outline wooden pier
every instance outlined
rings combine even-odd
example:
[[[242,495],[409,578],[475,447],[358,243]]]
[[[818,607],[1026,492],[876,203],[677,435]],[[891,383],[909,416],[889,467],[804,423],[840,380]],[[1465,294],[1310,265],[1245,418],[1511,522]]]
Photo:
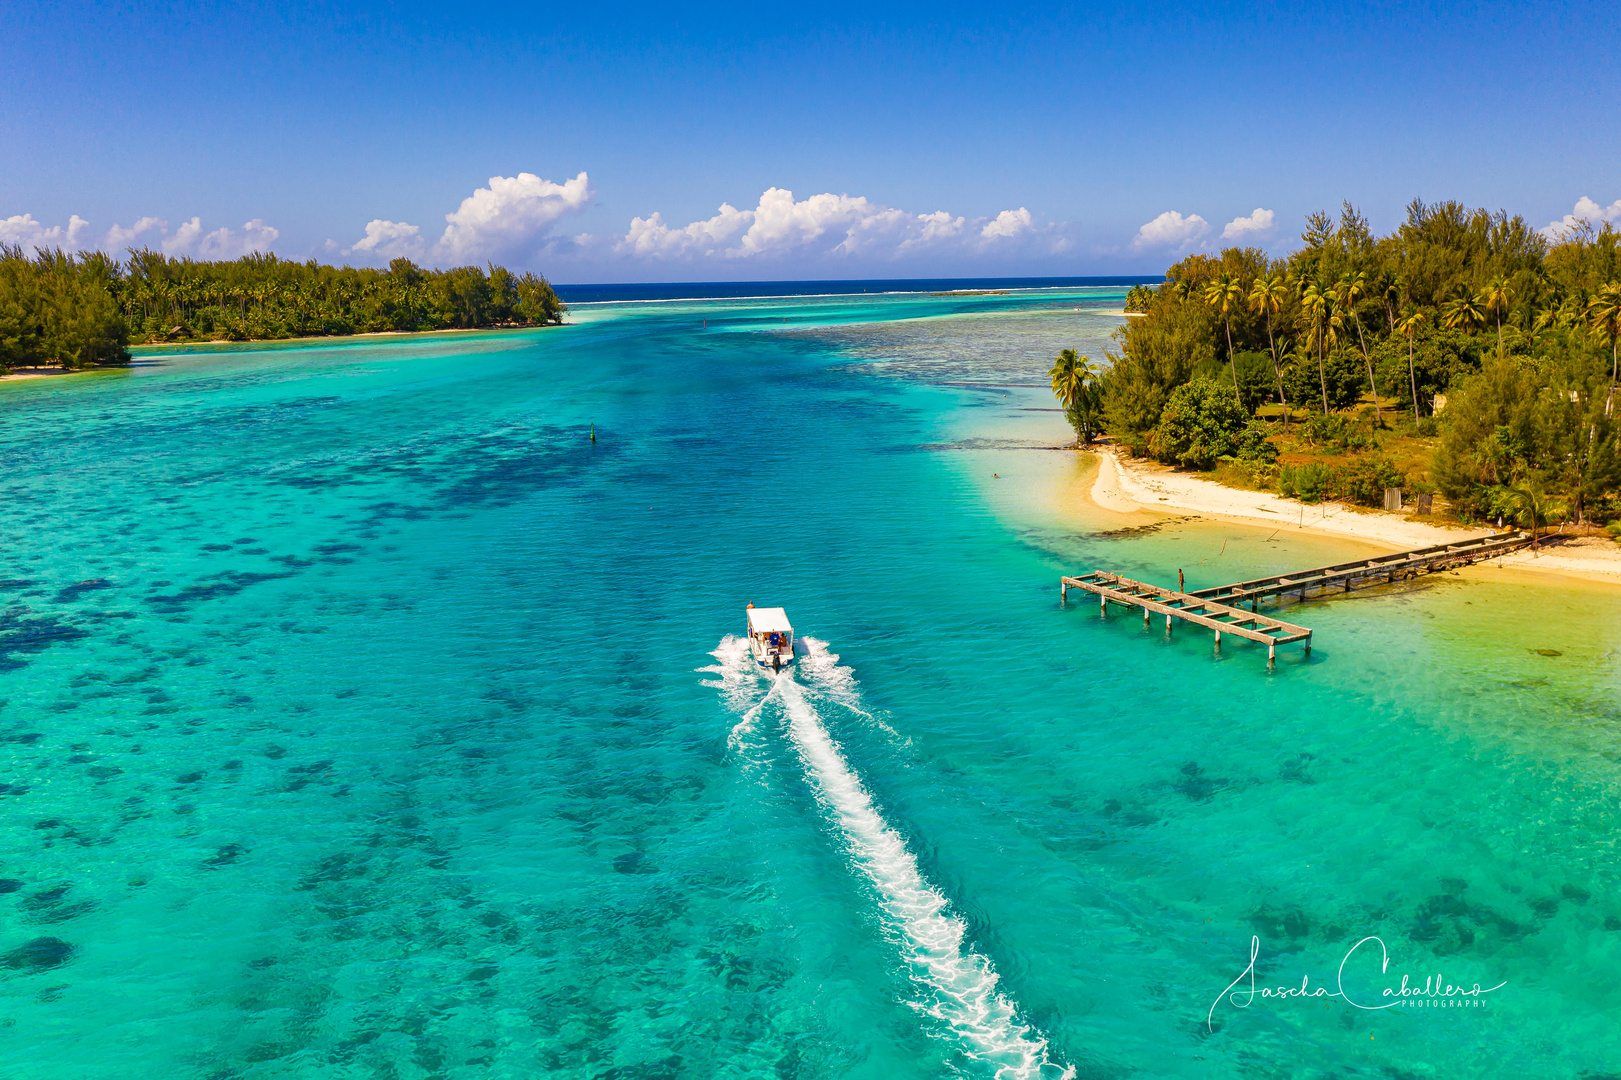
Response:
[[[1061,598],[1066,599],[1069,588],[1077,588],[1099,596],[1100,614],[1106,614],[1109,602],[1142,609],[1145,629],[1152,614],[1164,615],[1168,633],[1175,619],[1214,629],[1217,648],[1224,633],[1267,644],[1269,661],[1274,659],[1277,645],[1305,641],[1305,652],[1309,656],[1312,631],[1307,628],[1196,596],[1150,585],[1107,572],[1098,571],[1079,576],[1061,578]]]
[[[1348,592],[1354,588],[1409,579],[1423,573],[1431,573],[1493,557],[1530,545],[1533,539],[1528,533],[1517,532],[1421,548],[1384,556],[1256,579],[1224,586],[1191,591],[1190,596],[1226,604],[1251,603],[1252,611],[1261,597],[1296,594],[1303,601],[1313,589],[1318,596],[1330,591]]]
[[[1276,646],[1303,641],[1305,655],[1310,654],[1312,630],[1258,613],[1261,597],[1309,596],[1402,580],[1497,556],[1533,544],[1533,538],[1523,531],[1446,544],[1183,593],[1161,588],[1104,571],[1061,577],[1061,598],[1066,600],[1071,587],[1099,596],[1100,614],[1106,615],[1109,602],[1142,610],[1145,629],[1154,613],[1164,615],[1168,634],[1175,618],[1214,630],[1218,649],[1223,632],[1267,644],[1269,661],[1275,659]],[[1248,601],[1250,610],[1235,606]]]

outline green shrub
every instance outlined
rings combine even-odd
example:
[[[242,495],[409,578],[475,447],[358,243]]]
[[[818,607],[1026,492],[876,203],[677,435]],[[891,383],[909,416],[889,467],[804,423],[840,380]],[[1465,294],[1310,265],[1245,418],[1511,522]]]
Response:
[[[1218,482],[1229,483],[1229,479],[1238,481],[1236,486],[1246,486],[1259,490],[1268,490],[1274,487],[1278,479],[1280,471],[1276,463],[1248,460],[1237,457],[1224,458],[1223,472],[1230,470],[1229,477],[1218,476]]]
[[[1334,479],[1334,470],[1325,464],[1318,462],[1310,462],[1300,466],[1283,466],[1278,477],[1278,491],[1286,497],[1294,497],[1305,503],[1318,503],[1331,496]]]
[[[1255,351],[1238,351],[1233,358],[1233,366],[1236,371],[1237,391],[1246,412],[1252,414],[1263,404],[1276,399],[1277,393],[1274,371],[1269,354]],[[1234,370],[1230,370],[1226,358],[1211,358],[1200,362],[1192,373],[1192,378],[1206,378],[1230,387],[1234,385]]]
[[[1382,455],[1370,455],[1349,461],[1338,473],[1335,496],[1357,504],[1372,507],[1382,507],[1385,488],[1402,486],[1403,477],[1389,458]]]
[[[1382,392],[1396,401],[1401,408],[1411,410],[1412,385],[1416,382],[1419,399],[1419,416],[1428,418],[1434,395],[1445,392],[1454,381],[1480,368],[1484,354],[1495,351],[1495,337],[1474,335],[1431,324],[1425,326],[1415,338],[1412,354],[1412,372],[1409,371],[1409,345],[1406,338],[1398,334],[1370,345],[1375,372]]]
[[[1276,461],[1278,457],[1278,449],[1270,440],[1271,428],[1263,422],[1251,421],[1235,439],[1233,456],[1246,463],[1259,464],[1268,464]]]
[[[1277,465],[1278,449],[1270,440],[1271,428],[1264,422],[1252,421],[1234,438],[1234,453],[1224,456],[1222,460],[1232,471],[1232,475],[1244,485],[1263,490],[1272,488],[1277,481],[1280,471]]]
[[[1299,350],[1289,356],[1283,367],[1283,379],[1289,400],[1303,407],[1321,408],[1323,383],[1326,377],[1329,410],[1347,409],[1356,403],[1366,388],[1366,377],[1361,356],[1353,350],[1332,350],[1325,355],[1320,373],[1316,356],[1308,352]]]
[[[1158,460],[1200,469],[1210,468],[1220,458],[1234,454],[1236,436],[1247,426],[1248,418],[1236,400],[1231,388],[1211,379],[1198,378],[1177,388],[1170,395],[1150,440],[1150,450]]]
[[[1330,499],[1336,499],[1371,507],[1382,507],[1385,488],[1402,486],[1404,479],[1390,459],[1382,455],[1369,455],[1349,461],[1339,469],[1320,462],[1312,462],[1299,466],[1284,466],[1278,476],[1278,490],[1287,497],[1295,497],[1306,503],[1315,503]]]
[[[1276,379],[1270,356],[1265,353],[1253,351],[1240,351],[1233,358],[1237,374],[1240,392],[1246,410],[1252,414],[1263,404],[1276,399],[1277,395]]]
[[[1301,441],[1310,446],[1325,446],[1330,445],[1343,434],[1346,419],[1338,413],[1313,413],[1302,422],[1299,429]]]
[[[1341,413],[1312,413],[1301,424],[1301,439],[1308,445],[1340,448],[1352,452],[1368,449],[1376,444],[1371,431],[1353,418]]]

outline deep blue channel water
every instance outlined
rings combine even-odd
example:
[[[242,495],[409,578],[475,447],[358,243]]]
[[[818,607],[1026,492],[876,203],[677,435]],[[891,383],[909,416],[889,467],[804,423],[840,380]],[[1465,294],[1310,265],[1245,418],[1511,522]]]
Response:
[[[562,329],[227,348],[142,356],[131,370],[0,386],[0,1075],[10,1078],[529,1077],[1599,1077],[1621,1070],[1621,903],[1614,844],[1621,818],[1621,608],[1613,591],[1479,572],[1287,610],[1318,633],[1311,657],[1178,631],[1058,598],[1057,575],[1095,566],[1204,586],[1362,552],[1349,543],[1087,505],[1088,457],[1068,452],[1043,374],[1058,347],[1102,355],[1124,288],[1065,287],[970,298],[906,294],[577,305]],[[746,603],[786,606],[803,640],[799,671],[779,684],[747,670],[737,640]],[[1345,986],[1346,998],[1221,996],[1251,961],[1257,988]],[[1448,1002],[1381,996],[1404,978],[1496,990]]]

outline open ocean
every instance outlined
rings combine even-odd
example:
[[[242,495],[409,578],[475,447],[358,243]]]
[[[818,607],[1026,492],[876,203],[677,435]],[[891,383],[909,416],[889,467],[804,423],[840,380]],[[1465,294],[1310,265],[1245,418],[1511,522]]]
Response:
[[[309,1078],[1130,1077],[1597,1078],[1621,1073],[1621,658],[1621,604],[1601,588],[1441,575],[1417,587],[1283,609],[1317,632],[1310,658],[1287,646],[1270,672],[1260,647],[1059,602],[1058,575],[1098,566],[1195,588],[1356,555],[1356,544],[1145,514],[1119,518],[1084,503],[1090,459],[1052,448],[1070,437],[1045,385],[1051,356],[1068,345],[1101,359],[1125,287],[1050,283],[989,296],[819,295],[809,282],[771,297],[596,296],[558,329],[147,352],[131,370],[0,385],[0,1077],[13,1080]],[[805,649],[794,676],[775,683],[749,670],[740,641],[746,603],[786,607]],[[1381,995],[1404,978],[1497,989],[1451,1004]],[[1257,987],[1344,987],[1353,998],[1221,996],[1251,961]]]

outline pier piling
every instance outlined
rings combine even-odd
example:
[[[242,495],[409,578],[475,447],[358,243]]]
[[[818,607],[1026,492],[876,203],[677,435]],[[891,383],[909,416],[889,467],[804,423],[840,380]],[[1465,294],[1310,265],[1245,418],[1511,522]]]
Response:
[[[1301,641],[1305,658],[1311,655],[1312,630],[1259,613],[1259,602],[1265,596],[1283,597],[1296,593],[1302,602],[1313,589],[1319,595],[1348,592],[1357,587],[1388,583],[1489,558],[1532,544],[1530,535],[1519,532],[1433,546],[1374,558],[1267,577],[1193,592],[1164,589],[1103,571],[1061,577],[1061,601],[1072,587],[1098,595],[1100,618],[1106,618],[1109,601],[1142,609],[1144,629],[1148,630],[1152,613],[1164,614],[1166,638],[1170,637],[1176,618],[1214,629],[1217,653],[1224,633],[1267,644],[1269,664],[1275,660],[1277,646]],[[1251,610],[1241,609],[1246,600]]]
[[[1254,611],[1262,597],[1295,594],[1303,602],[1313,589],[1321,594],[1337,587],[1340,593],[1375,584],[1386,584],[1422,573],[1431,573],[1501,555],[1530,545],[1533,539],[1524,531],[1432,546],[1378,557],[1256,579],[1213,588],[1191,591],[1188,596],[1234,605],[1249,601]]]
[[[1100,611],[1105,611],[1109,602],[1140,608],[1144,614],[1145,628],[1152,613],[1164,614],[1168,638],[1177,619],[1213,629],[1218,651],[1223,633],[1268,643],[1269,655],[1275,656],[1275,645],[1309,640],[1312,630],[1267,616],[1200,598],[1194,595],[1156,587],[1111,573],[1094,572],[1084,575],[1064,578],[1064,586],[1092,592],[1099,597]]]

